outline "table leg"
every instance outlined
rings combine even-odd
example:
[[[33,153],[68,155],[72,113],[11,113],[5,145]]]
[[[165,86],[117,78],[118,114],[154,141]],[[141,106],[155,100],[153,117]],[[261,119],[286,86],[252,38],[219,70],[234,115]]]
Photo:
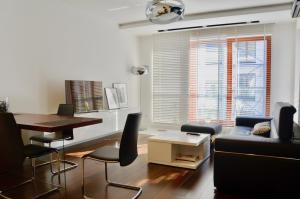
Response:
[[[66,172],[62,172],[64,173],[64,183],[65,195],[64,193],[66,199],[67,197],[67,181]],[[63,160],[65,160],[65,141],[63,138],[62,143],[63,141],[62,150],[62,156]],[[63,166],[64,170],[66,169],[66,165],[65,161],[63,161]]]

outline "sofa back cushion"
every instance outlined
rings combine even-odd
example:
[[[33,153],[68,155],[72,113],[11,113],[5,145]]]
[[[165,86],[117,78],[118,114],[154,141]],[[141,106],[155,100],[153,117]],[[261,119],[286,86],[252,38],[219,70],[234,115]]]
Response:
[[[275,105],[273,114],[272,129],[272,133],[276,132],[276,133],[281,140],[289,140],[293,138],[293,116],[296,111],[295,106],[294,108],[291,104],[282,102],[277,102]]]

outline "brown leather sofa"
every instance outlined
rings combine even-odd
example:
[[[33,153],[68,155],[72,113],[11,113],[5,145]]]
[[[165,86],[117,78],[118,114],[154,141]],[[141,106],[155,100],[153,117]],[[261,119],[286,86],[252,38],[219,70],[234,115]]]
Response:
[[[287,103],[277,102],[274,108],[273,118],[254,118],[242,117],[236,118],[236,126],[230,135],[226,135],[216,138],[215,142],[214,157],[214,185],[218,191],[239,191],[262,192],[298,192],[300,181],[300,140],[293,139],[293,128],[300,128],[297,125],[293,127],[293,116],[296,110],[293,106]],[[271,121],[271,130],[270,137],[253,136],[249,133],[255,124],[264,121]]]

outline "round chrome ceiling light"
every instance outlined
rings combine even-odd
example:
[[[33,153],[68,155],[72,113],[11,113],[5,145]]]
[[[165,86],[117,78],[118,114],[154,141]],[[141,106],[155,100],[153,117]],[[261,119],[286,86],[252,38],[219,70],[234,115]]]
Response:
[[[183,4],[182,0],[154,0],[151,2],[149,2],[146,8],[146,15],[149,20],[153,23],[158,24],[166,24],[178,21],[182,19],[184,14],[185,8],[184,4]]]

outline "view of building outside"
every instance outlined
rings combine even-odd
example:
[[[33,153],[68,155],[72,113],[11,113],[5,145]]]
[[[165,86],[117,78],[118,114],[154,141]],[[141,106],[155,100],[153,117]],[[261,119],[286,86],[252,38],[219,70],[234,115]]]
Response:
[[[259,41],[235,42],[233,44],[233,91],[234,95],[233,102],[233,116],[265,116],[266,82],[266,58],[265,41],[261,40]]]
[[[259,40],[257,41],[232,42],[232,86],[232,99],[231,116],[233,119],[237,116],[265,116],[266,82],[266,59],[265,40]],[[197,120],[209,121],[212,120],[226,120],[226,115],[228,110],[227,99],[228,90],[227,89],[227,72],[228,68],[227,63],[227,53],[231,53],[228,50],[226,39],[224,40],[211,40],[199,42],[198,53],[198,72],[197,79],[198,83],[197,114]]]

